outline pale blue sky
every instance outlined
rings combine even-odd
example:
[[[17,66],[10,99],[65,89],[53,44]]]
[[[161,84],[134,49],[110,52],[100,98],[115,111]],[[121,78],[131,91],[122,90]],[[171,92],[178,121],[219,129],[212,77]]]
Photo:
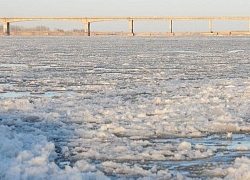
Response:
[[[250,16],[250,0],[40,0],[42,1],[34,0],[0,0],[0,17],[18,17],[22,16],[29,17],[35,17],[46,16],[59,17],[63,16],[68,17],[73,17],[80,16],[78,17],[93,16]],[[55,24],[61,28],[78,28],[82,27],[82,24],[69,22],[56,22]],[[107,22],[103,23],[92,23],[92,29],[97,30],[104,27],[109,31],[112,22]],[[117,22],[114,31],[125,30],[128,28],[127,23],[121,22]],[[142,28],[145,28],[150,23],[146,22],[135,22],[135,27],[138,31]],[[199,28],[208,28],[202,26],[208,22],[191,22],[192,26],[196,26]],[[185,22],[181,25],[181,22],[176,22],[175,27],[178,28],[178,24],[190,29],[190,25]],[[157,26],[161,27],[164,22],[152,22],[150,27]],[[34,25],[38,24],[51,26],[52,22],[49,23],[45,22],[36,22],[32,24]],[[240,22],[243,29],[248,28],[248,22]],[[239,22],[231,23],[233,27],[237,27]],[[225,28],[229,23],[223,21]],[[28,23],[17,23],[20,24],[25,25]],[[214,27],[218,26],[215,21]]]

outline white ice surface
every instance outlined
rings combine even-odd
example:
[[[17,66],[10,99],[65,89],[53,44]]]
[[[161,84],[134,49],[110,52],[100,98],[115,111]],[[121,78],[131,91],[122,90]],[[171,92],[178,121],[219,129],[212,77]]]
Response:
[[[190,175],[169,169],[159,163],[150,165],[150,161],[163,163],[173,162],[184,162],[208,159],[217,155],[220,150],[228,149],[238,152],[249,152],[250,146],[246,143],[231,145],[230,141],[234,141],[234,134],[250,133],[250,94],[249,65],[250,53],[249,38],[242,37],[234,38],[226,37],[208,38],[124,38],[72,38],[54,37],[46,38],[24,37],[1,37],[0,54],[1,70],[0,83],[0,179],[83,179],[136,178],[167,179],[171,178],[182,179]],[[223,166],[214,165],[202,173],[209,177],[232,179],[249,176],[250,166],[249,159],[245,156]],[[207,145],[194,140],[206,138],[212,134],[218,134],[219,139],[224,135],[226,144]]]

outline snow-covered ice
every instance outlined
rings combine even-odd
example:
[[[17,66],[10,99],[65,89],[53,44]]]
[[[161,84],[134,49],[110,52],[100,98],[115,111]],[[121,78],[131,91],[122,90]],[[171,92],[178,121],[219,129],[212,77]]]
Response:
[[[195,178],[240,179],[250,177],[250,52],[249,37],[0,37],[0,160],[0,179],[191,179]]]

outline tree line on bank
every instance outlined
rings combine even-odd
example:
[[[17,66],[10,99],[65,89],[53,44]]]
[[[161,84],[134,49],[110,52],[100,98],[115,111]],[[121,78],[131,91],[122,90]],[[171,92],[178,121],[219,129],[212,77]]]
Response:
[[[54,32],[68,32],[62,29],[56,28],[52,30],[49,27],[45,26],[28,27],[19,26],[11,25],[10,27],[10,31],[19,32],[35,31],[45,32],[49,32],[53,31]],[[69,31],[73,32],[84,32],[84,30],[82,29],[74,29]],[[0,25],[0,30],[3,31],[3,25]]]

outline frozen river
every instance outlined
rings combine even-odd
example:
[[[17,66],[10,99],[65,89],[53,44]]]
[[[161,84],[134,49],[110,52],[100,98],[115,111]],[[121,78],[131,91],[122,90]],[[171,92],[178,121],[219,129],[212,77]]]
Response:
[[[250,37],[0,37],[0,175],[0,179],[23,179],[75,179],[179,179],[250,179],[250,41]]]

